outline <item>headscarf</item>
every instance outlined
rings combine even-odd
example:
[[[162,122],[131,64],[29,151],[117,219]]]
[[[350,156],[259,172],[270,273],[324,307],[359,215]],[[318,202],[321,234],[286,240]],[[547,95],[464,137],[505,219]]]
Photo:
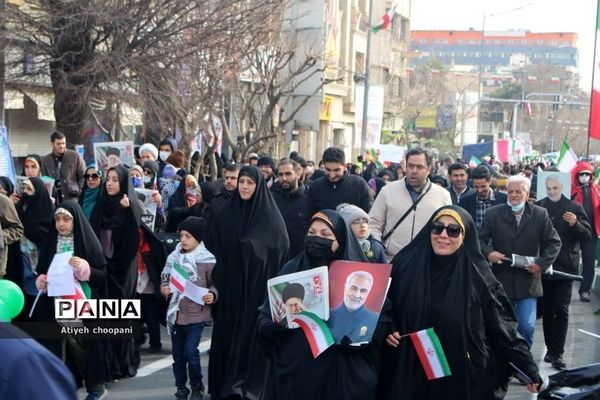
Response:
[[[10,179],[8,177],[4,176],[0,176],[0,187],[5,191],[7,196],[9,196],[14,193],[14,185]]]
[[[103,184],[102,177],[100,177],[99,187],[98,185],[96,188],[90,188],[87,183],[87,179],[84,180],[84,186],[83,184],[82,194],[79,199],[79,203],[87,219],[90,220],[93,211],[101,188]],[[99,176],[100,176],[100,171],[97,170],[95,165],[89,165],[85,171],[84,176],[88,174],[91,169],[96,169]]]
[[[72,254],[85,260],[89,263],[91,268],[102,270],[104,273],[106,266],[106,261],[99,241],[78,203],[72,200],[66,200],[60,203],[60,207],[68,211],[73,218],[74,250]],[[58,236],[58,232],[54,223],[52,223],[43,249],[40,254],[40,258],[37,269],[38,273],[46,273],[51,262],[56,252]],[[90,284],[93,288],[100,289],[104,289],[102,284],[96,286],[92,280]]]
[[[47,239],[48,232],[53,218],[53,206],[42,179],[38,177],[32,177],[27,179],[29,180],[34,190],[33,196],[25,193],[21,193],[21,200],[16,206],[16,210],[24,228],[24,235],[40,249],[42,248]]]
[[[309,227],[315,219],[324,220],[320,215],[324,215],[327,219],[326,223],[331,229],[334,234],[339,245],[334,260],[344,260],[366,262],[368,261],[349,225],[345,221],[342,217],[339,212],[328,209],[317,212],[310,220]],[[279,274],[280,275],[301,271],[321,266],[320,264],[311,259],[310,255],[305,250],[288,262],[282,269]]]
[[[114,290],[108,294],[130,299],[135,293],[136,268],[129,265],[135,262],[137,252],[139,245],[139,230],[141,211],[137,201],[137,196],[129,178],[128,171],[126,167],[120,165],[107,169],[106,177],[112,171],[116,172],[119,178],[120,190],[116,195],[109,195],[106,188],[106,180],[103,185],[91,218],[91,225],[99,239],[103,230],[111,231],[111,240],[113,248],[112,258],[107,259],[107,267],[109,282],[109,291]],[[128,196],[130,206],[124,209],[119,203],[125,194]]]
[[[396,330],[402,335],[433,327],[441,342],[452,371],[452,378],[427,381],[416,353],[410,340],[402,340],[397,350],[387,355],[394,360],[387,366],[394,374],[390,386],[393,393],[403,393],[409,398],[429,399],[448,398],[468,398],[465,391],[470,385],[465,357],[466,343],[479,333],[471,331],[469,310],[474,298],[474,283],[483,282],[482,286],[491,291],[500,291],[500,285],[493,276],[489,265],[481,253],[475,225],[470,215],[463,209],[457,206],[452,205],[442,207],[436,211],[425,226],[409,245],[402,249],[393,259],[392,282],[388,295],[392,303],[392,317]],[[458,224],[464,226],[464,244],[453,254],[446,256],[439,256],[434,254],[430,236],[432,223],[442,215],[450,215],[457,220]],[[503,306],[510,311],[510,305],[504,296],[499,296],[497,300],[506,302]]]
[[[39,175],[41,178],[42,174],[42,163],[41,158],[39,155],[35,154],[30,154],[25,157],[23,164],[23,171],[22,175],[26,177],[25,170],[25,161],[29,160],[31,161],[35,161],[37,164],[39,171]]]

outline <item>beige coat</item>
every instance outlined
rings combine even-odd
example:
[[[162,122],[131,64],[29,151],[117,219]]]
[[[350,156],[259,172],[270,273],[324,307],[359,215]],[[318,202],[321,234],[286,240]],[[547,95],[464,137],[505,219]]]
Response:
[[[384,244],[386,256],[389,261],[417,235],[435,211],[442,206],[452,204],[449,191],[433,183],[430,190],[421,200],[416,207],[396,229],[389,239]],[[392,182],[384,186],[377,197],[370,211],[370,230],[373,237],[379,240],[389,232],[404,214],[412,205],[412,200],[407,188],[405,179]]]
[[[18,241],[23,234],[24,230],[23,226],[19,218],[13,202],[6,196],[0,193],[0,226],[2,229],[2,234],[4,242],[4,251],[0,253],[0,279],[6,274],[6,272],[8,249],[8,245]]]

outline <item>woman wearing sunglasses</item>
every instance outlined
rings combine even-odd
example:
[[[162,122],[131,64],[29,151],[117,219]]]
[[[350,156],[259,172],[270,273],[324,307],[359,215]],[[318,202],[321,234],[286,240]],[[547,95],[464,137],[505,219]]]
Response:
[[[492,274],[488,264],[480,252],[479,243],[473,220],[465,210],[456,206],[444,206],[437,211],[413,241],[396,255],[393,261],[392,281],[388,296],[392,303],[391,320],[386,341],[389,351],[385,351],[378,398],[385,399],[399,398],[422,399],[502,399],[506,393],[509,376],[516,371],[511,363],[529,378],[528,391],[537,392],[542,381],[526,342],[516,331],[516,319],[502,287]],[[413,343],[408,334],[432,327],[438,336],[447,360],[451,375],[429,381]]]
[[[100,174],[95,165],[89,165],[85,171],[84,178],[84,183],[81,196],[79,198],[79,203],[88,221],[96,204],[97,199],[100,192],[100,187],[102,182]]]

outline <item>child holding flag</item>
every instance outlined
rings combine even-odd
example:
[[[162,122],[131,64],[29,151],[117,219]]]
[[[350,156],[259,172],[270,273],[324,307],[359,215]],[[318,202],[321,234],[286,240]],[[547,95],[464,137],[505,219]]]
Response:
[[[178,225],[180,240],[175,249],[168,257],[166,264],[162,272],[163,282],[161,293],[166,297],[171,296],[167,313],[167,328],[172,340],[173,369],[177,391],[175,395],[176,399],[187,399],[190,391],[186,386],[188,373],[190,378],[191,393],[190,400],[197,400],[202,398],[204,391],[200,362],[200,356],[198,348],[205,322],[210,321],[211,317],[210,305],[214,304],[217,298],[217,290],[214,286],[212,279],[212,272],[216,261],[214,256],[205,247],[203,241],[206,229],[206,223],[204,219],[199,217],[189,217]]]

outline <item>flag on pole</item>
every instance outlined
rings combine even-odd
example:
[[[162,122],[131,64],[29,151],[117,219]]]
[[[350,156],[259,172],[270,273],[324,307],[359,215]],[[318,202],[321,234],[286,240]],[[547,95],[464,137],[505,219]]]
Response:
[[[559,158],[557,163],[557,167],[560,172],[570,172],[575,166],[578,160],[579,160],[575,152],[573,151],[565,140],[561,147]]]
[[[593,79],[590,109],[589,136],[600,141],[600,19],[599,15],[600,11],[600,0],[598,2],[596,21],[596,34],[595,47],[594,64]]]
[[[295,316],[294,320],[300,327],[303,331],[309,344],[312,354],[315,359],[318,356],[328,348],[335,343],[334,339],[329,328],[323,320],[315,314],[307,311],[303,311]]]
[[[429,328],[420,331],[411,333],[410,336],[422,365],[429,380],[450,376],[451,372],[444,352],[438,337],[433,328]]]
[[[398,4],[396,2],[386,13],[382,18],[383,22],[379,25],[372,27],[373,34],[374,33],[378,33],[379,31],[386,30],[391,24],[393,20],[395,14],[395,10]]]

